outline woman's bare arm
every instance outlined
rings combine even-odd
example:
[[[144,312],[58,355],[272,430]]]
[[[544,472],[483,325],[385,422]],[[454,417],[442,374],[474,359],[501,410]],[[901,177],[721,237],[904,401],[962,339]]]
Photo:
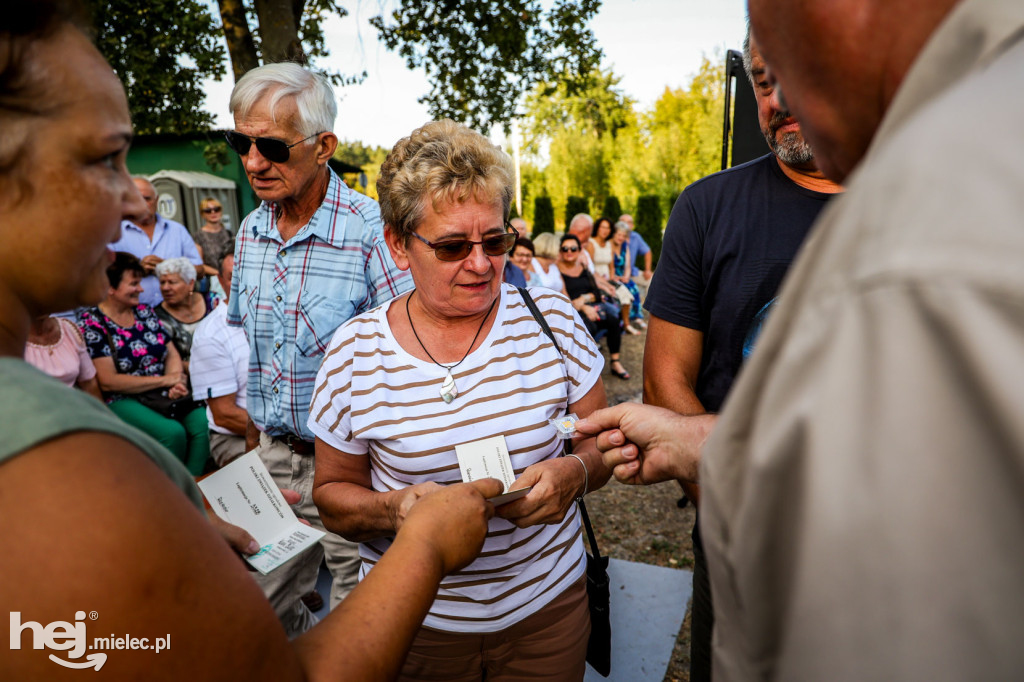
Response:
[[[500,482],[490,480],[445,488],[437,498],[424,498],[423,509],[409,514],[409,533],[403,533],[367,579],[320,624],[291,646],[268,603],[241,563],[203,517],[156,466],[125,440],[106,434],[80,433],[47,442],[0,465],[0,538],[19,551],[0,553],[0,604],[21,614],[22,622],[74,621],[76,610],[96,611],[96,621],[85,620],[89,645],[95,636],[170,637],[170,647],[157,656],[153,651],[109,651],[105,668],[119,679],[179,679],[247,679],[280,682],[307,679],[393,679],[444,574],[470,562],[482,545],[490,509],[483,498],[500,492]],[[32,649],[28,630],[20,650],[11,650],[0,663],[0,677],[7,679],[49,679],[59,670],[43,650]]]
[[[316,438],[316,468],[313,492],[313,498],[325,527],[351,541],[359,542],[395,534],[401,527],[406,516],[419,497],[441,487],[435,483],[425,483],[389,492],[378,492],[371,489],[370,461],[368,456],[344,453]]]
[[[178,382],[171,382],[172,378],[165,375],[151,376],[137,376],[121,373],[116,370],[112,357],[101,357],[93,360],[96,371],[96,379],[102,391],[109,393],[113,392],[129,394],[136,394],[159,388],[167,388]]]

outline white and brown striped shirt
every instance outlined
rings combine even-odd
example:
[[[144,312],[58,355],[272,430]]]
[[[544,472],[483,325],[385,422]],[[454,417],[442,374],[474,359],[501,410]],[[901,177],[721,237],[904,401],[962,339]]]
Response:
[[[356,317],[337,329],[318,375],[308,427],[323,441],[345,453],[370,456],[372,490],[387,491],[429,481],[445,484],[461,481],[455,445],[503,434],[517,475],[534,463],[559,456],[562,445],[548,419],[564,415],[567,405],[581,399],[598,381],[605,361],[565,296],[545,288],[530,289],[565,356],[560,356],[513,286],[503,285],[495,321],[484,342],[452,372],[460,395],[449,405],[438,394],[446,370],[414,357],[397,344],[386,319],[389,303]],[[585,565],[578,511],[573,507],[562,523],[519,529],[505,519],[492,518],[482,552],[472,564],[445,579],[423,625],[435,629],[454,632],[492,632],[501,630],[538,611],[583,575]],[[391,543],[382,538],[361,544],[364,575]]]

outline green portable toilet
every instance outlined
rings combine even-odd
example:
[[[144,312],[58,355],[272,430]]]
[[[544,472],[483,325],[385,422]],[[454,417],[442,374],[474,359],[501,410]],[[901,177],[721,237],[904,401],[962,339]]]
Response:
[[[223,207],[223,226],[236,234],[243,217],[239,208],[237,186],[235,182],[205,172],[173,170],[163,170],[148,176],[157,192],[157,211],[160,215],[184,224],[192,234],[196,233],[205,222],[200,211],[200,202],[207,197],[217,200]]]

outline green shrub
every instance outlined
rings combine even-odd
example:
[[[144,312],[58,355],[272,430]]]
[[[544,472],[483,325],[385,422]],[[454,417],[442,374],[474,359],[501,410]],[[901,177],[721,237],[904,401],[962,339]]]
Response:
[[[605,202],[603,211],[601,215],[610,219],[614,224],[623,213],[619,200],[616,196],[609,196]]]
[[[663,219],[659,197],[652,195],[639,196],[635,221],[635,229],[643,238],[650,247],[652,254],[652,266],[656,266],[662,247]]]
[[[545,232],[554,232],[554,214],[553,205],[550,197],[544,196],[540,196],[534,198],[534,215],[533,234],[536,235]]]
[[[589,203],[586,198],[577,196],[569,196],[566,203],[565,220],[565,228],[567,232],[573,216],[580,213],[589,213]]]

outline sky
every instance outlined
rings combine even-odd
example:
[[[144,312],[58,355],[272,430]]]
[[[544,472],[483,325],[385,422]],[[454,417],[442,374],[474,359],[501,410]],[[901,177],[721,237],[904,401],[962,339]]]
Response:
[[[623,78],[618,86],[642,108],[649,108],[667,88],[685,87],[697,72],[703,57],[721,58],[727,49],[740,50],[745,31],[746,0],[606,0],[590,25],[604,53],[604,66]],[[324,28],[331,56],[321,64],[346,74],[369,72],[363,84],[338,88],[339,108],[335,131],[339,138],[389,148],[398,140],[431,118],[425,105],[416,101],[430,90],[425,72],[408,69],[402,59],[378,42],[368,19],[379,12],[379,1],[365,0],[345,3],[351,14],[342,19],[333,17]],[[233,128],[227,105],[233,83],[229,66],[223,82],[207,81],[206,108],[216,116],[216,128]]]

